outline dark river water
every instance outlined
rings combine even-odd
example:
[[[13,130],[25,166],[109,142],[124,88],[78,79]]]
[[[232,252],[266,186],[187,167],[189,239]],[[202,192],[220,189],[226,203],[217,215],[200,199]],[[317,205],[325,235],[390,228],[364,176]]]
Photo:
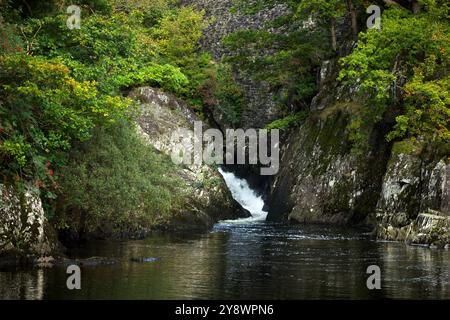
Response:
[[[450,299],[450,251],[408,246],[402,243],[382,242],[373,241],[359,232],[319,226],[290,226],[265,223],[264,201],[251,189],[246,181],[238,178],[233,174],[220,170],[234,198],[253,214],[251,218],[218,223],[210,233],[195,235],[156,235],[140,241],[115,242],[111,241],[91,242],[86,246],[69,250],[68,257],[75,258],[105,257],[117,261],[112,265],[81,266],[81,290],[68,290],[66,267],[0,272],[0,298],[5,299],[366,299],[385,298],[408,299]],[[367,286],[367,268],[374,265],[381,269],[381,290],[369,290]],[[132,262],[141,259],[149,262]]]
[[[407,246],[401,243],[376,242],[368,239],[359,233],[323,227],[286,226],[251,221],[238,223],[225,222],[217,225],[210,234],[183,236],[154,236],[142,241],[114,242],[96,242],[69,252],[72,257],[86,258],[96,256],[115,258],[118,262],[114,265],[81,267],[81,290],[69,291],[66,286],[66,269],[62,267],[11,272],[0,272],[0,298],[25,299],[362,299],[383,298],[450,299],[450,252]],[[369,291],[365,282],[369,276],[366,272],[369,265],[379,265],[382,273],[382,289],[378,291]],[[160,258],[156,261],[140,263],[131,261],[131,258]]]

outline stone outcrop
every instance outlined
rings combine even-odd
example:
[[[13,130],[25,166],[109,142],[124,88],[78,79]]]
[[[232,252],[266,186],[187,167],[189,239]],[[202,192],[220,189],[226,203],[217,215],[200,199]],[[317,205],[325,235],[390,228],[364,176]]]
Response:
[[[393,153],[384,176],[380,198],[377,205],[377,211],[386,213],[403,214],[409,219],[415,219],[420,212],[424,212],[430,209],[450,213],[450,164],[447,164],[443,159],[435,160],[426,160],[416,155],[404,153]]]
[[[450,242],[450,165],[443,160],[424,159],[415,154],[405,153],[393,153],[388,165],[383,181],[382,189],[376,210],[377,232],[378,238],[386,240],[404,241],[415,244],[442,246]]]
[[[216,169],[206,164],[181,165],[175,174],[181,177],[193,191],[190,197],[183,206],[183,211],[175,213],[168,225],[160,226],[166,229],[181,231],[197,229],[204,230],[210,228],[216,222],[220,220],[247,217],[251,215],[234,200],[222,177]],[[138,130],[143,139],[162,153],[170,156],[174,146],[179,143],[172,134],[179,129],[192,129],[194,122],[199,120],[190,107],[183,101],[158,89],[143,87],[134,90],[129,96],[140,102],[140,115],[137,120]]]
[[[418,214],[416,218],[412,220],[407,218],[404,213],[377,213],[377,226],[376,231],[378,239],[393,241],[403,241],[409,244],[414,245],[428,246],[438,248],[450,248],[450,215],[440,212],[432,210],[428,210],[428,212]]]
[[[354,156],[351,152],[346,128],[349,121],[351,104],[337,104],[332,112],[324,111],[304,122],[300,127],[290,134],[289,138],[282,144],[280,172],[275,178],[270,191],[270,201],[269,220],[280,221],[288,221],[296,223],[326,223],[343,225],[361,223],[365,218],[368,212],[375,209],[386,163],[386,146],[374,146],[371,151],[363,157]]]
[[[0,252],[14,252],[22,254],[36,253],[43,254],[54,250],[53,245],[52,233],[47,223],[44,212],[38,189],[28,185],[23,190],[0,184]]]
[[[255,14],[251,15],[232,10],[234,4],[234,0],[182,0],[181,3],[185,5],[192,5],[199,9],[205,10],[206,17],[212,19],[211,23],[206,30],[202,42],[202,47],[206,50],[212,53],[215,60],[219,61],[224,57],[229,56],[233,54],[222,44],[222,39],[230,33],[243,29],[249,29],[253,30],[260,29],[269,21],[287,11],[283,5],[276,5],[271,8],[263,10]],[[261,128],[272,121],[278,118],[279,112],[268,84],[262,81],[254,81],[248,76],[236,72],[237,81],[244,91],[245,102],[242,111],[240,127],[245,128]],[[220,113],[219,115],[216,109],[213,115],[217,123],[222,126],[227,126],[223,122]]]
[[[323,62],[319,75],[318,84],[320,89],[310,106],[311,116],[297,128],[289,132],[281,143],[281,170],[272,183],[269,194],[270,209],[268,219],[276,221],[289,221],[293,223],[319,223],[366,226],[372,228],[378,239],[402,241],[413,244],[432,245],[442,247],[449,243],[448,216],[450,212],[450,165],[448,160],[439,155],[439,151],[423,142],[421,149],[413,152],[407,152],[401,147],[408,143],[404,141],[392,144],[387,143],[385,137],[392,125],[387,120],[372,128],[368,152],[359,156],[352,155],[347,129],[352,115],[360,109],[362,103],[355,98],[359,88],[344,86],[335,80],[338,73],[337,59]]]

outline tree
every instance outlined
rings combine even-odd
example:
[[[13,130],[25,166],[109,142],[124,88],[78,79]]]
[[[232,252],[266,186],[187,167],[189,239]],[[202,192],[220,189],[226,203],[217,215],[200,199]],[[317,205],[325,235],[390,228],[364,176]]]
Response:
[[[360,40],[356,49],[348,56],[341,60],[342,69],[339,78],[348,84],[360,88],[361,98],[368,103],[352,126],[353,131],[363,131],[363,127],[369,127],[381,120],[387,111],[395,116],[397,124],[388,135],[388,139],[425,137],[428,141],[445,142],[450,139],[449,82],[449,71],[450,30],[447,19],[448,4],[437,1],[421,1],[422,11],[415,13],[397,5],[392,6],[384,11],[382,29],[378,31],[372,29],[360,34]]]
[[[323,27],[329,25],[332,42],[332,47],[335,52],[337,50],[336,27],[336,23],[337,19],[343,16],[346,12],[343,0],[312,0],[310,1],[301,1],[297,8],[297,14],[303,17],[304,21],[310,17],[315,21],[316,21]]]

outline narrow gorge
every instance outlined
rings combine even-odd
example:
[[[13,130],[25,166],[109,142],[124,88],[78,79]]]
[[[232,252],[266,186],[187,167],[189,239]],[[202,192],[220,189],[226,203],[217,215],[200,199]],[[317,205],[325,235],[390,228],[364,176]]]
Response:
[[[0,195],[0,299],[232,299],[450,299],[450,172],[449,41],[448,4],[444,1],[323,1],[159,0],[155,1],[115,0],[80,1],[81,27],[67,30],[66,1],[23,1],[29,5],[1,0],[0,30],[4,38],[0,44]],[[218,149],[210,150],[219,136],[200,137],[200,156],[194,129],[196,125],[226,137],[230,129],[248,136],[242,145],[234,135],[230,141],[234,154],[224,153],[219,162],[207,163],[207,156],[217,156]],[[262,175],[261,144],[275,146],[267,155],[280,160],[275,175]],[[82,290],[66,289],[67,268],[74,265],[82,268]],[[367,286],[368,268],[375,266],[382,271],[382,287],[374,291]],[[380,29],[370,26],[370,4],[382,10]],[[268,131],[269,140],[255,139],[259,146],[252,150],[251,132]],[[174,157],[185,159],[192,153],[192,162],[175,163]],[[181,141],[177,132],[194,134]],[[235,164],[241,151],[246,163]],[[224,152],[230,145],[228,140],[219,145]]]

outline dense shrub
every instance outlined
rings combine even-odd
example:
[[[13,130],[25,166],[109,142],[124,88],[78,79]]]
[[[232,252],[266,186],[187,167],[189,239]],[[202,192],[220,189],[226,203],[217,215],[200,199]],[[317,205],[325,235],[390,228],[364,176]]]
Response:
[[[131,124],[124,122],[109,128],[97,128],[91,140],[80,144],[70,152],[70,161],[61,169],[61,176],[59,180],[61,196],[59,198],[58,212],[63,213],[58,216],[58,226],[63,229],[67,228],[73,232],[84,233],[134,232],[148,228],[157,223],[161,223],[176,210],[182,193],[185,188],[182,181],[175,176],[177,169],[168,158],[158,153],[150,147],[144,144]]]
[[[349,128],[357,148],[362,149],[367,142],[368,128],[380,121],[386,112],[396,115],[396,125],[388,135],[387,139],[422,137],[429,141],[444,142],[450,140],[450,82],[449,73],[450,29],[447,18],[448,4],[440,1],[424,1],[425,5],[422,12],[414,14],[403,8],[396,6],[384,11],[381,31],[373,29],[360,34],[360,40],[357,47],[349,56],[342,59],[342,70],[339,78],[349,85],[359,87],[362,98],[368,103]]]
[[[189,7],[180,7],[172,0],[81,0],[76,3],[81,7],[81,28],[72,30],[67,27],[67,6],[74,3],[63,0],[32,0],[16,1],[2,0],[0,4],[0,178],[3,184],[19,187],[31,183],[40,189],[47,216],[55,223],[76,232],[95,231],[104,227],[112,231],[120,231],[145,228],[164,219],[176,209],[180,193],[173,186],[184,186],[169,174],[177,171],[162,156],[144,145],[136,135],[130,118],[132,101],[123,97],[131,87],[146,85],[155,86],[174,93],[195,103],[200,112],[207,96],[216,95],[205,83],[218,72],[209,54],[200,51],[198,42],[207,23],[202,12]]]

